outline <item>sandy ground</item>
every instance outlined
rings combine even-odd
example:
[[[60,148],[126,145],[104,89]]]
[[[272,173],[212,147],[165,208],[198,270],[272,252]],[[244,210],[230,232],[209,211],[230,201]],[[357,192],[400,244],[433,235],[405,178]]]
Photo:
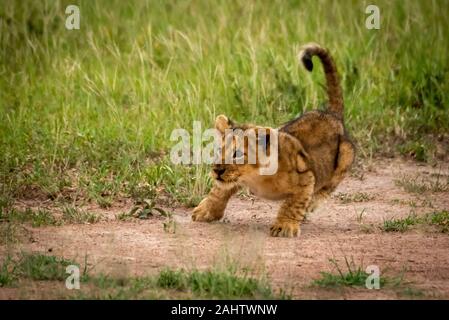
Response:
[[[411,287],[424,292],[424,298],[449,298],[449,234],[418,227],[402,233],[381,231],[380,227],[385,219],[405,217],[413,210],[418,214],[449,208],[449,193],[442,192],[417,194],[407,193],[395,184],[394,180],[404,174],[427,176],[431,177],[433,173],[448,174],[447,168],[424,166],[398,160],[375,160],[364,173],[362,177],[354,175],[346,179],[339,187],[336,193],[351,195],[362,192],[371,196],[360,202],[344,202],[335,195],[308,217],[302,228],[302,234],[296,238],[274,238],[269,236],[269,227],[280,204],[246,196],[240,196],[230,200],[224,220],[212,223],[202,223],[192,222],[190,216],[191,209],[175,208],[174,215],[176,230],[173,234],[163,229],[164,217],[155,217],[145,220],[120,221],[115,218],[116,213],[130,210],[129,204],[104,211],[105,221],[94,224],[31,228],[32,241],[22,244],[22,250],[46,252],[83,262],[86,255],[90,265],[94,266],[93,272],[104,272],[120,275],[142,275],[153,274],[164,267],[200,268],[219,267],[231,262],[243,267],[248,267],[266,274],[275,288],[283,288],[292,294],[292,298],[385,299],[411,298],[400,293],[403,288]],[[344,257],[364,266],[377,265],[382,275],[393,277],[404,274],[401,289],[385,287],[375,291],[362,288],[324,289],[311,286],[312,280],[320,277],[320,271],[335,271],[329,259],[337,259],[344,270]],[[0,289],[0,298],[14,298],[15,289]]]

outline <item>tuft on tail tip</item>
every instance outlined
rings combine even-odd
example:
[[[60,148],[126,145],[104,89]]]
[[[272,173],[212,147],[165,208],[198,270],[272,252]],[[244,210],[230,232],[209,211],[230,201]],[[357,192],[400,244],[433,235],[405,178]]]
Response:
[[[310,72],[313,70],[313,64],[311,56],[308,54],[304,54],[303,56],[302,54],[301,60],[305,68]]]
[[[302,46],[299,55],[298,54],[299,59],[307,70],[311,72],[313,70],[313,66],[312,57],[317,50],[321,49],[321,46],[315,43],[311,42],[312,43],[306,43],[308,44]]]

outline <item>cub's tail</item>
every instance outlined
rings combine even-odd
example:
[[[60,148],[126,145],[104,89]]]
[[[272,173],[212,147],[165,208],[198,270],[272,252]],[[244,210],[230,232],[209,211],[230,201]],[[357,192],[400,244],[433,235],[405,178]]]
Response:
[[[329,110],[337,114],[343,119],[343,100],[342,89],[341,89],[339,76],[333,59],[327,50],[314,43],[310,43],[303,46],[299,55],[299,58],[308,71],[312,71],[313,67],[312,56],[318,56],[322,63],[326,79],[327,91],[329,102]]]

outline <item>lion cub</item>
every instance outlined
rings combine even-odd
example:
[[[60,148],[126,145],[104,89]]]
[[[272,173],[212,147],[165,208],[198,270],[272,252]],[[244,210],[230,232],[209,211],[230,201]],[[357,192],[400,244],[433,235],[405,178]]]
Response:
[[[312,57],[316,56],[320,59],[325,73],[329,105],[326,111],[315,110],[308,112],[277,129],[256,126],[247,124],[243,125],[236,124],[223,115],[217,117],[215,127],[221,134],[223,142],[229,133],[237,129],[245,131],[254,129],[258,137],[263,132],[267,147],[270,143],[270,137],[275,131],[278,145],[277,162],[277,172],[271,175],[261,175],[259,159],[253,164],[247,163],[215,164],[211,174],[215,181],[213,188],[205,199],[193,210],[192,219],[196,221],[214,221],[223,217],[226,205],[231,196],[244,186],[260,197],[283,201],[275,221],[270,229],[270,235],[275,236],[291,237],[300,234],[300,225],[306,213],[314,210],[319,201],[329,196],[343,179],[354,161],[355,150],[346,133],[343,120],[343,97],[338,74],[333,60],[328,51],[316,44],[311,43],[304,46],[299,57],[306,69],[311,72],[313,68]],[[224,154],[232,152],[234,158],[248,159],[249,144],[245,142],[241,145],[221,146]]]

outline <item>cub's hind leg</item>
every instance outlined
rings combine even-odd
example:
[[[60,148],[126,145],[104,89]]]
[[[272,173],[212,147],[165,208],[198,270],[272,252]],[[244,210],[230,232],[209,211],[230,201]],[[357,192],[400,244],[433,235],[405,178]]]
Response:
[[[323,201],[330,197],[330,195],[342,181],[351,167],[354,161],[355,155],[355,150],[353,144],[346,138],[342,136],[340,140],[336,164],[335,170],[328,184],[319,190],[314,194],[311,202],[307,209],[307,212],[313,212],[319,205]]]
[[[318,206],[324,201],[329,198],[333,190],[330,190],[326,188],[323,188],[316,192],[315,192],[309,205],[307,208],[307,212],[311,212],[315,211]]]
[[[355,157],[355,150],[354,146],[351,141],[347,138],[341,135],[337,159],[337,164],[329,185],[330,192],[332,192],[340,183],[344,178],[351,167],[354,161]]]

